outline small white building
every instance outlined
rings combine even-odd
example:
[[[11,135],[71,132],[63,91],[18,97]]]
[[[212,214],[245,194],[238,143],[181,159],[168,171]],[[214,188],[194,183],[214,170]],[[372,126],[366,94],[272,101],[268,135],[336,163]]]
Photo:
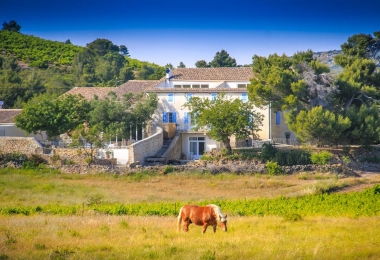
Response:
[[[47,139],[47,136],[45,132],[41,132],[40,134],[27,134],[27,133],[16,126],[14,121],[14,117],[20,113],[21,113],[22,109],[0,109],[0,137],[4,136],[11,137],[35,137],[37,140],[42,141]]]

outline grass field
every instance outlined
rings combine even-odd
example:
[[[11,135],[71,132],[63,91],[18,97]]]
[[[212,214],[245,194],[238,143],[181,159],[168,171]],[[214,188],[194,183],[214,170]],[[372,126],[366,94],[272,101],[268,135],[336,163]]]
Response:
[[[39,213],[28,216],[20,214],[0,215],[0,259],[380,259],[380,213],[373,217],[358,216],[354,217],[298,216],[291,218],[276,216],[251,216],[243,217],[228,213],[228,232],[223,232],[218,228],[215,234],[211,228],[202,236],[200,227],[191,225],[189,233],[177,232],[176,216],[112,216],[93,211],[87,210],[73,215],[55,215]],[[229,174],[211,175],[176,173],[161,175],[150,173],[139,173],[129,176],[118,176],[105,174],[89,175],[67,175],[48,170],[42,171],[22,171],[3,168],[0,172],[0,208],[12,206],[43,206],[48,204],[65,205],[88,205],[92,203],[185,203],[189,201],[201,203],[205,200],[239,200],[259,198],[292,198],[320,192],[324,190],[343,193],[362,190],[380,183],[380,174],[363,174],[358,178],[341,178],[325,173],[305,173],[288,176],[247,175],[243,176]]]

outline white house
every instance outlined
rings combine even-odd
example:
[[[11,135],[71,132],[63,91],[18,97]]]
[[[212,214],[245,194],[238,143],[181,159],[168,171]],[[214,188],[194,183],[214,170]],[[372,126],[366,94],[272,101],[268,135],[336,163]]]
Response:
[[[222,144],[212,139],[203,131],[196,131],[192,130],[193,122],[191,113],[188,109],[183,107],[188,98],[197,96],[197,97],[214,99],[221,92],[225,93],[227,98],[239,98],[248,102],[247,84],[250,84],[250,79],[254,76],[251,67],[224,67],[222,68],[179,68],[172,71],[168,70],[166,77],[145,91],[148,93],[156,93],[159,100],[159,104],[154,117],[155,122],[167,130],[167,137],[172,138],[175,132],[180,134],[182,146],[182,155],[189,159],[198,159],[204,152],[222,146]],[[284,119],[282,113],[271,110],[269,106],[264,108],[255,108],[254,110],[264,115],[263,128],[258,134],[261,140],[274,139],[281,140],[290,139],[292,134],[284,123]],[[232,147],[247,146],[247,140],[236,140],[232,138]],[[248,140],[249,146],[252,142]]]

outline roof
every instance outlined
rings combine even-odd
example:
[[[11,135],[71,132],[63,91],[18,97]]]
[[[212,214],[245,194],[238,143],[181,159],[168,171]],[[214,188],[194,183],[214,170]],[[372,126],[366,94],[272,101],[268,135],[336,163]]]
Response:
[[[251,67],[221,67],[219,68],[178,68],[173,70],[172,73],[173,77],[169,80],[174,81],[179,80],[200,81],[214,80],[217,81],[224,81],[228,80],[233,81],[249,81],[254,75]]]
[[[159,80],[131,80],[121,85],[117,88],[116,88],[115,92],[118,97],[122,96],[124,94],[128,93],[132,93],[136,94],[144,91],[155,86],[160,82],[162,82]]]
[[[19,114],[21,113],[22,109],[0,109],[0,123],[14,123],[14,117]]]
[[[107,96],[110,91],[114,91],[115,93],[116,88],[114,87],[74,87],[74,88],[63,94],[66,95],[82,95],[86,100],[90,100],[94,99],[94,95],[96,95],[99,99],[103,99]]]
[[[160,93],[169,93],[167,92],[174,93],[204,93],[202,92],[209,93],[223,93],[221,92],[228,93],[232,93],[230,92],[239,93],[247,93],[247,88],[154,88],[149,91],[149,92]]]

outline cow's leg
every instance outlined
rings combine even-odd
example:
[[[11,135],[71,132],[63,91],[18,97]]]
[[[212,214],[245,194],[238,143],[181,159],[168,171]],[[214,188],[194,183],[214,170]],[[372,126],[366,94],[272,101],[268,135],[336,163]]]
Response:
[[[214,223],[213,228],[214,234],[216,231],[217,225],[215,224]]]
[[[208,225],[206,222],[203,226],[203,234],[206,232]]]

